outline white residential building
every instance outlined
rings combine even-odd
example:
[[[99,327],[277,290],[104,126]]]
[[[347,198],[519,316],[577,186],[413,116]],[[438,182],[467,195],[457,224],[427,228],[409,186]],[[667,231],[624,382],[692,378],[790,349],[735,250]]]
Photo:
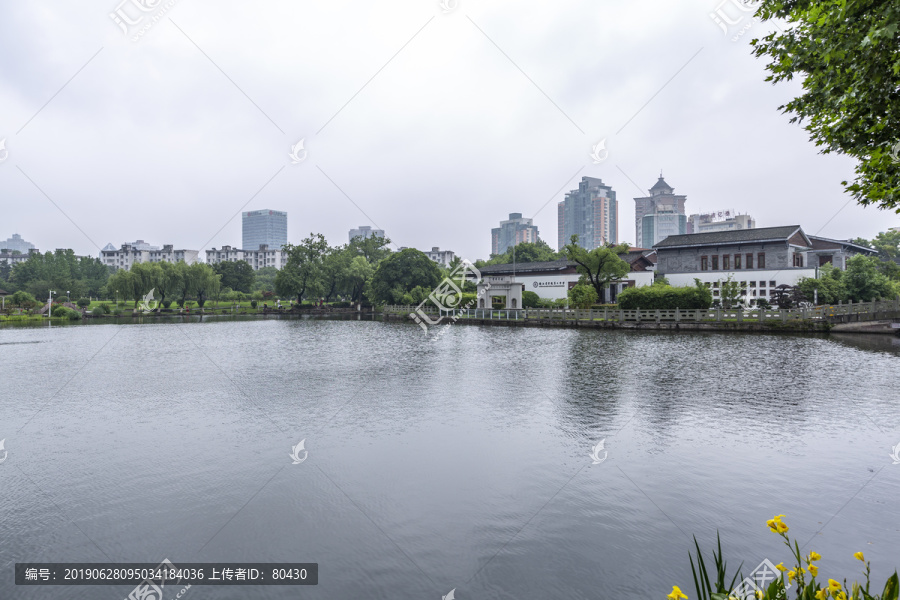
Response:
[[[175,249],[173,245],[165,245],[159,250],[138,249],[131,244],[123,244],[119,250],[101,249],[101,261],[104,265],[111,266],[117,269],[129,269],[135,264],[153,262],[167,262],[171,263],[184,262],[188,264],[192,264],[198,261],[199,250]]]
[[[226,262],[246,261],[255,270],[266,267],[282,268],[286,265],[288,257],[287,253],[280,249],[271,249],[265,244],[261,244],[257,250],[238,249],[227,245],[220,249],[212,248],[206,251],[206,262],[211,265]]]
[[[423,251],[431,260],[445,267],[448,267],[455,257],[455,252],[450,250],[440,250],[439,247],[432,247],[431,251]]]

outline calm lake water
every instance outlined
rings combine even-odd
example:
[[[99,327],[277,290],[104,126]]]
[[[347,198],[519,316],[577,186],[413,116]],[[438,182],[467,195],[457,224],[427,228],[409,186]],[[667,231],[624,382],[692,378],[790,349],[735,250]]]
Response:
[[[900,468],[888,456],[900,440],[900,340],[887,337],[683,334],[454,326],[435,342],[411,324],[306,319],[0,328],[0,434],[9,456],[0,466],[0,598],[120,600],[132,587],[15,587],[14,562],[297,562],[319,562],[318,587],[192,587],[183,599],[435,599],[454,589],[457,599],[662,599],[676,583],[694,599],[688,557],[693,534],[711,551],[718,529],[731,567],[790,560],[787,550],[763,522],[781,512],[802,546],[822,553],[821,574],[841,579],[861,576],[853,551],[864,551],[880,584],[900,563]],[[308,460],[292,465],[291,448],[305,438]],[[591,448],[605,438],[604,461],[593,465]]]

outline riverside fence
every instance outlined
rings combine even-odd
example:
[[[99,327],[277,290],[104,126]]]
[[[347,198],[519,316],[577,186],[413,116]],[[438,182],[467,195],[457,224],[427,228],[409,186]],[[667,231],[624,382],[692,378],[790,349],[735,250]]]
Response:
[[[598,322],[617,323],[722,323],[726,322],[769,323],[809,322],[838,323],[895,319],[900,317],[900,298],[892,300],[857,303],[853,302],[789,309],[731,308],[626,310],[610,309],[490,309],[484,308],[439,310],[435,307],[425,310],[426,314],[460,320],[517,321],[533,322],[550,321]],[[424,308],[420,306],[389,305],[384,307],[384,315],[404,316]]]

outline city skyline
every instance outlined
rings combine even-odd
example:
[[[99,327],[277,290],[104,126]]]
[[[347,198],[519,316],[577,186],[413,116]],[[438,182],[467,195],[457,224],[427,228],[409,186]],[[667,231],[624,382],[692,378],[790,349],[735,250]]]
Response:
[[[108,240],[148,239],[200,250],[240,243],[240,212],[276,206],[292,214],[287,238],[295,243],[315,231],[337,244],[351,225],[366,224],[389,232],[396,245],[453,247],[460,257],[485,257],[491,252],[484,232],[496,225],[497,216],[518,210],[544,232],[555,232],[554,206],[583,176],[598,177],[620,193],[620,240],[637,245],[625,226],[634,218],[630,201],[663,169],[691,198],[691,213],[729,205],[753,214],[759,226],[803,221],[811,232],[834,238],[867,237],[899,224],[896,214],[860,207],[843,192],[840,180],[853,178],[853,160],[819,153],[804,131],[776,109],[799,90],[799,82],[774,87],[765,81],[764,64],[749,54],[748,40],[772,26],[756,23],[737,42],[708,17],[715,4],[653,5],[653,19],[639,6],[608,7],[577,1],[522,11],[510,1],[485,6],[465,4],[445,15],[434,5],[402,1],[388,9],[338,2],[307,7],[275,2],[276,24],[248,5],[211,13],[188,3],[178,4],[140,40],[132,43],[108,17],[110,6],[91,0],[92,10],[51,1],[52,12],[27,4],[10,6],[1,27],[0,48],[22,60],[0,74],[0,136],[8,153],[0,166],[0,192],[5,220],[39,248],[70,247],[83,255],[96,255]],[[231,28],[236,22],[258,50],[251,56],[233,46]],[[292,41],[299,35],[316,54],[314,61],[299,61]],[[571,30],[589,22],[598,35],[572,38]],[[71,50],[57,57],[44,41],[50,39]],[[139,220],[125,219],[129,207],[144,209]],[[367,52],[356,52],[345,40],[365,45]],[[614,57],[629,54],[628,68]],[[342,36],[326,35],[336,26]]]

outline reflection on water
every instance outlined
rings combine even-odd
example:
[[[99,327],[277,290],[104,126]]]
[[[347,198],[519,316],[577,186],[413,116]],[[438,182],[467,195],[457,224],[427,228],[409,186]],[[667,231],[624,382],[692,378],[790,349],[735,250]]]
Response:
[[[123,598],[128,588],[14,588],[11,564],[28,561],[178,561],[319,562],[320,585],[301,594],[326,598],[439,598],[455,587],[459,598],[662,598],[674,584],[691,589],[687,550],[694,534],[709,548],[719,530],[731,565],[790,560],[781,544],[763,525],[773,514],[785,513],[792,532],[823,556],[822,570],[854,576],[852,552],[863,549],[881,579],[896,567],[900,530],[900,470],[887,455],[900,438],[897,374],[900,362],[893,339],[863,335],[794,336],[455,326],[432,342],[415,325],[351,320],[220,318],[184,323],[0,328],[0,379],[4,387],[0,433],[10,458],[0,466],[0,592],[0,598]],[[199,598],[297,598],[292,589],[199,587],[189,592]],[[589,453],[602,438],[609,458],[595,466]],[[302,438],[309,456],[294,466],[289,454]]]
[[[900,353],[900,336],[895,335],[875,334],[845,333],[832,333],[829,338],[838,343],[863,350],[880,351],[886,351],[896,353]]]

